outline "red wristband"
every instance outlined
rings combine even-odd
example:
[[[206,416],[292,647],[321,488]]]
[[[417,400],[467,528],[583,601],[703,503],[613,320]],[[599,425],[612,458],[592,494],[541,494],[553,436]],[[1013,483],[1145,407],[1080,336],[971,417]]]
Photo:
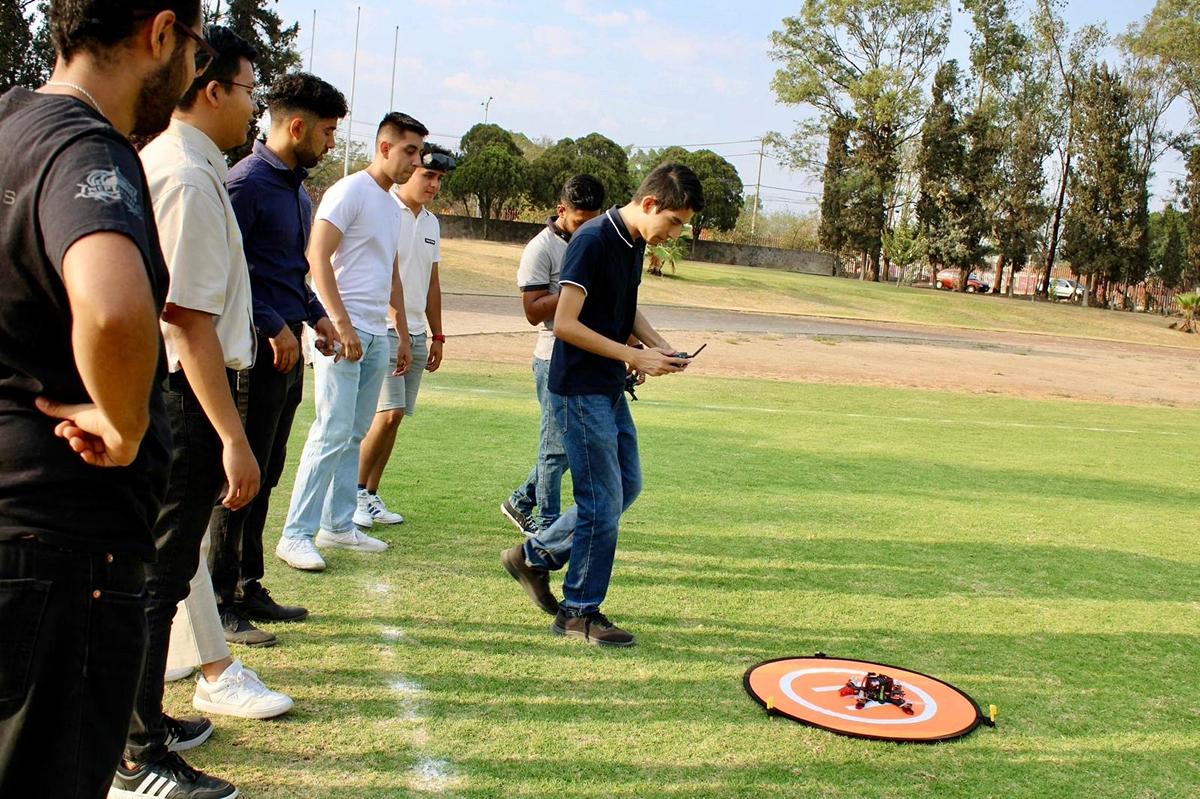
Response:
[[[431,337],[433,342],[445,343],[446,339],[444,335],[440,334],[436,334]]]

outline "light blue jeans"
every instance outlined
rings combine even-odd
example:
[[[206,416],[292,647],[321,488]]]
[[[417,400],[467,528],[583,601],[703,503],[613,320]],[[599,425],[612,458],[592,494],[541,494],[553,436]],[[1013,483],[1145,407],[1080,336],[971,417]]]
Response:
[[[550,360],[534,358],[532,364],[536,392],[541,410],[539,446],[537,461],[523,485],[514,491],[510,498],[513,505],[528,517],[537,506],[537,524],[544,533],[559,518],[561,509],[561,486],[563,475],[568,467],[567,457],[563,442],[562,431],[549,404],[549,393],[547,388]]]
[[[316,352],[314,361],[316,418],[310,429],[297,472],[286,523],[283,530],[283,538],[313,538],[320,527],[332,533],[344,533],[355,529],[352,520],[355,509],[360,446],[374,417],[388,361],[389,349],[387,336],[370,334],[355,328],[363,346],[363,357],[357,362],[333,359]]]

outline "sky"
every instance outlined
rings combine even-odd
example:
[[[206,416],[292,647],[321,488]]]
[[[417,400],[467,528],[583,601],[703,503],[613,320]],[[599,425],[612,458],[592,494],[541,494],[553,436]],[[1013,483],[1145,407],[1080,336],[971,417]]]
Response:
[[[757,182],[758,138],[771,131],[789,134],[812,109],[778,104],[770,85],[778,65],[769,58],[769,38],[784,17],[798,12],[801,2],[643,2],[563,0],[553,3],[494,0],[420,0],[393,4],[356,0],[279,0],[275,7],[283,18],[301,24],[297,44],[305,66],[351,95],[357,9],[361,9],[351,129],[355,139],[369,140],[385,111],[400,109],[429,126],[433,141],[451,147],[474,124],[486,120],[536,139],[577,138],[596,131],[623,145],[707,147],[733,162],[748,190]],[[802,212],[816,208],[821,186],[816,175],[790,171],[766,157],[762,169],[764,207]],[[1113,34],[1150,13],[1152,0],[1069,0],[1066,17],[1073,30],[1084,24],[1104,22]],[[1180,158],[1172,153],[1159,162],[1151,206],[1159,208],[1184,170]],[[967,61],[968,28],[957,9],[947,57]],[[1168,120],[1177,128],[1186,124],[1188,116],[1179,105]]]

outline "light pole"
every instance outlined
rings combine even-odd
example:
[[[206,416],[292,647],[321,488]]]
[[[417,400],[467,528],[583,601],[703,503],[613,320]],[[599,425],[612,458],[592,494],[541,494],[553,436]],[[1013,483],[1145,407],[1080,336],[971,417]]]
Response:
[[[488,116],[489,112],[490,104],[494,97],[490,96],[484,102],[479,103],[483,107],[485,111],[484,116],[484,123],[486,124],[488,121]]]

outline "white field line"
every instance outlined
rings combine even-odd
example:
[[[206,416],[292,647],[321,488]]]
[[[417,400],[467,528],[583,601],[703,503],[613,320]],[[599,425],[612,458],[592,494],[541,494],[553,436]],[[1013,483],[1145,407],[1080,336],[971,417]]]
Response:
[[[677,408],[681,407],[719,412],[774,414],[789,414],[810,416],[861,419],[892,423],[897,422],[951,426],[1066,431],[1129,435],[1155,435],[1175,437],[1189,435],[1186,431],[1150,430],[1009,421],[999,421],[983,419],[960,419],[837,412],[800,408],[776,408],[742,405],[700,404],[695,405],[651,400],[640,400],[643,405]],[[532,392],[520,392],[498,389],[447,387],[432,385],[427,390],[458,394],[477,394],[532,399]]]

